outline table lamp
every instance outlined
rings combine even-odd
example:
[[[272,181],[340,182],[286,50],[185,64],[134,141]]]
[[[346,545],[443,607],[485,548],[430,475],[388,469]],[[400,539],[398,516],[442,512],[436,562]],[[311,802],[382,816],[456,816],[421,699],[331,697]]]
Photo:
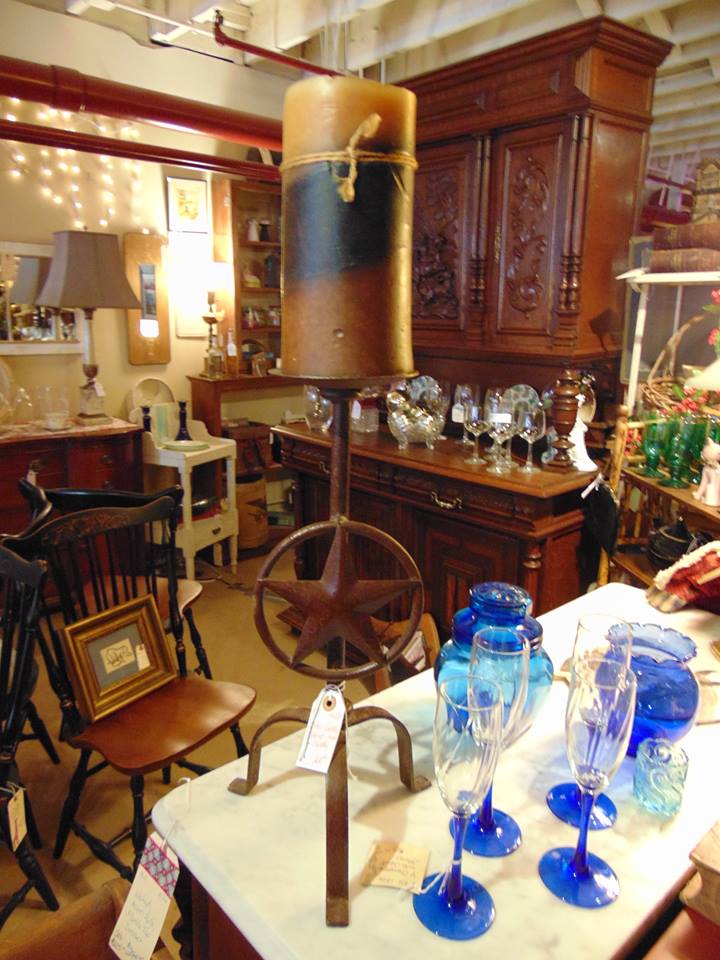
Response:
[[[21,256],[16,277],[12,289],[11,297],[14,304],[19,305],[28,305],[34,307],[38,305],[38,295],[44,286],[51,264],[51,257],[39,257]],[[39,312],[35,317],[36,322],[40,320]]]
[[[80,389],[81,396],[79,418],[82,423],[102,423],[111,420],[104,414],[103,403],[104,390],[96,379],[98,373],[93,342],[92,322],[94,311],[99,308],[139,309],[141,305],[128,284],[116,235],[81,231],[59,231],[54,233],[54,245],[52,262],[46,282],[37,299],[38,304],[51,307],[82,308],[86,319],[83,344],[83,372],[87,379]]]

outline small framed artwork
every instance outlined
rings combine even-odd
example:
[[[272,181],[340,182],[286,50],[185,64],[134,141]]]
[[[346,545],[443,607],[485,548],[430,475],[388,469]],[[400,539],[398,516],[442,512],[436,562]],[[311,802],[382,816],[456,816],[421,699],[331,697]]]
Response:
[[[209,229],[207,197],[207,185],[205,180],[197,179],[184,179],[172,177],[167,177],[168,209],[168,230],[179,232],[207,233]]]
[[[145,595],[76,622],[64,628],[62,632],[63,650],[78,708],[84,719],[92,722],[110,714],[171,681],[178,673],[154,599],[151,595]]]

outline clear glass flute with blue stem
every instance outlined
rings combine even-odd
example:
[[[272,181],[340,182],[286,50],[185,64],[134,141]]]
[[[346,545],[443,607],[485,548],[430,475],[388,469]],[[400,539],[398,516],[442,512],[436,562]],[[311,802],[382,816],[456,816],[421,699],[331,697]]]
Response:
[[[474,635],[469,670],[472,675],[486,678],[498,684],[502,694],[502,726],[501,749],[506,750],[522,732],[523,711],[527,700],[529,668],[529,641],[511,627],[488,626],[481,629]],[[508,855],[521,845],[522,835],[519,824],[508,814],[493,807],[492,780],[483,798],[482,805],[470,820],[465,836],[464,847],[468,851],[481,856],[500,857]],[[451,822],[451,831],[455,828]]]
[[[632,652],[632,628],[629,623],[613,615],[598,612],[585,614],[578,620],[572,656],[561,668],[560,675],[567,674],[574,664],[584,659],[594,657],[620,663],[624,669],[629,669]],[[548,791],[546,801],[551,811],[560,819],[572,826],[579,827],[581,815],[581,793],[575,781],[557,784]],[[590,830],[601,830],[611,827],[617,819],[617,807],[607,794],[599,793],[596,797],[589,823]]]
[[[456,674],[439,683],[433,729],[433,759],[437,785],[444,803],[453,815],[454,843],[452,861],[446,870],[425,877],[421,892],[413,896],[413,907],[420,922],[436,935],[455,940],[471,939],[482,935],[492,923],[496,914],[492,897],[480,883],[462,873],[463,840],[470,816],[476,811],[493,776],[500,746],[502,707],[502,694],[497,684],[471,672],[466,675]]]
[[[620,662],[605,658],[587,657],[573,663],[565,722],[567,756],[581,795],[581,814],[577,846],[551,849],[541,859],[537,868],[543,883],[558,898],[572,905],[585,908],[598,908],[612,903],[620,895],[618,878],[608,863],[588,851],[588,829],[595,797],[608,783],[619,767],[626,753],[632,729],[636,696],[636,676]]]

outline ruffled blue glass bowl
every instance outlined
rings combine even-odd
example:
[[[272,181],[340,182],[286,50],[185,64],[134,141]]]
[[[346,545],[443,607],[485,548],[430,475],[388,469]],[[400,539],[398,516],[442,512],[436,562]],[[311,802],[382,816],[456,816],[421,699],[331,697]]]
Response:
[[[637,678],[637,702],[628,755],[635,756],[639,743],[648,738],[661,738],[676,741],[686,735],[694,724],[699,704],[699,686],[688,663],[697,653],[696,645],[689,637],[672,628],[665,628],[658,625],[633,623],[631,627],[633,632],[631,667]]]

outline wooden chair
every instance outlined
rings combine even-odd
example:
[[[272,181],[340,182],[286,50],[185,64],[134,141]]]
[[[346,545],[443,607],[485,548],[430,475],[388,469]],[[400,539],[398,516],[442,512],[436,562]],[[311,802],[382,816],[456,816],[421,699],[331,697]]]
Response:
[[[32,889],[36,889],[49,909],[58,910],[58,903],[48,882],[30,847],[29,840],[38,848],[40,842],[27,792],[23,796],[28,832],[13,852],[8,808],[13,794],[22,784],[16,760],[16,751],[22,739],[36,674],[34,655],[37,616],[44,566],[41,562],[28,563],[0,545],[0,608],[3,614],[0,629],[0,839],[13,853],[19,866],[27,879],[0,910],[0,929],[12,912]]]
[[[108,766],[129,776],[133,802],[132,840],[137,864],[147,837],[143,800],[145,775],[162,769],[168,783],[170,765],[174,762],[203,773],[207,769],[187,761],[185,756],[225,729],[233,734],[238,757],[247,751],[237,723],[255,701],[255,690],[245,685],[216,681],[187,671],[182,619],[179,613],[175,572],[174,518],[176,509],[175,499],[166,496],[140,507],[107,507],[75,512],[48,522],[27,538],[14,538],[7,543],[25,558],[45,558],[59,602],[59,614],[43,606],[39,639],[52,687],[58,697],[63,714],[62,737],[81,752],[60,819],[54,852],[56,858],[62,855],[70,830],[82,838],[95,855],[129,879],[133,873],[119,860],[109,844],[93,835],[75,819],[86,779]],[[171,622],[178,675],[170,682],[109,715],[91,722],[81,715],[66,665],[61,636],[61,625],[73,624],[139,596],[154,595],[162,619]],[[94,750],[104,759],[90,768],[89,763]]]
[[[184,492],[181,486],[175,485],[164,490],[151,493],[141,493],[126,491],[65,488],[44,489],[34,481],[24,478],[18,481],[18,489],[28,503],[31,512],[33,529],[37,528],[42,518],[47,519],[49,511],[62,515],[88,509],[107,507],[134,507],[146,505],[163,496],[171,496],[180,511]],[[202,585],[193,579],[177,578],[178,606],[181,616],[185,619],[198,663],[196,670],[211,680],[212,673],[201,635],[196,625],[192,608],[202,594]],[[165,622],[166,632],[171,632],[171,623]]]
[[[98,889],[63,907],[59,914],[22,932],[22,936],[4,939],[0,946],[0,960],[66,960],[69,956],[76,960],[116,960],[116,955],[109,947],[108,942],[125,900],[129,887],[127,881],[117,878],[104,884]],[[163,946],[153,953],[153,960],[170,960],[171,955]]]
[[[425,612],[421,616],[415,636],[402,655],[386,669],[376,671],[365,685],[371,693],[377,692],[414,675],[429,667],[434,667],[435,661],[440,651],[440,638],[434,618],[430,613]],[[383,646],[389,649],[405,629],[407,621],[384,621],[371,616],[371,623]]]

